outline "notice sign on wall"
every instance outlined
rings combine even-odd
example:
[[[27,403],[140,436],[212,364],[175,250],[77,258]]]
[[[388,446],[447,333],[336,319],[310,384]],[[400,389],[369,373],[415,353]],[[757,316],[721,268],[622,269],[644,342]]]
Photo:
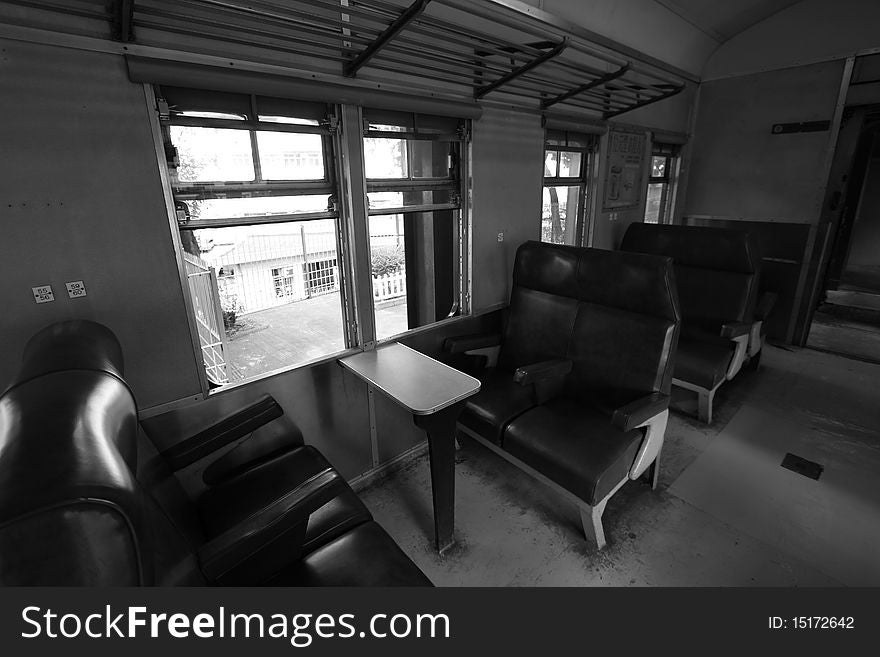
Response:
[[[642,187],[642,176],[646,137],[645,133],[610,129],[608,137],[608,145],[603,210],[612,210],[634,207],[639,204]]]

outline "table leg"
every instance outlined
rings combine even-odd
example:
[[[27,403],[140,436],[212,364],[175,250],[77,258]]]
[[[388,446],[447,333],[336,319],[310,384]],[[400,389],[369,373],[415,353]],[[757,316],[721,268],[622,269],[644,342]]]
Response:
[[[455,459],[455,424],[465,402],[460,402],[429,415],[413,415],[415,424],[426,432],[428,438],[435,532],[435,546],[440,554],[453,545],[455,475],[454,471]]]

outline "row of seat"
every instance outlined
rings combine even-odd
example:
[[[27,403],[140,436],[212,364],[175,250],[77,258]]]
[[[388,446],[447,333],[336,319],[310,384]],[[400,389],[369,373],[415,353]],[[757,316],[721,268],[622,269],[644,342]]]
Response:
[[[558,491],[580,508],[585,533],[600,549],[605,543],[602,515],[610,497],[630,479],[637,479],[651,467],[651,483],[656,488],[659,460],[663,444],[672,384],[699,391],[701,419],[711,422],[712,397],[722,382],[733,377],[750,355],[757,362],[762,341],[761,320],[754,320],[758,262],[750,236],[744,232],[703,228],[634,224],[628,229],[620,252],[532,242],[520,246],[516,255],[510,301],[501,335],[464,335],[446,340],[445,349],[451,359],[469,355],[484,368],[470,370],[483,381],[480,392],[469,400],[457,423],[460,430]]]
[[[90,321],[68,321],[46,328],[28,343],[19,377],[0,400],[0,584],[155,585],[430,585],[429,581],[376,522],[346,482],[290,421],[267,441],[238,441],[284,414],[268,396],[190,437],[163,436],[154,443],[138,419],[134,397],[125,382],[120,345],[108,328]],[[760,356],[761,324],[752,318],[757,281],[756,260],[749,238],[731,231],[633,225],[618,252],[529,242],[517,250],[510,303],[502,335],[451,337],[445,351],[484,363],[481,391],[467,403],[457,426],[561,493],[580,507],[585,533],[599,548],[605,544],[602,516],[608,501],[627,481],[647,475],[655,488],[673,383],[704,391],[711,417],[712,394],[748,359]],[[187,495],[174,473],[204,461],[201,493]],[[155,444],[174,445],[160,453]]]
[[[637,223],[628,227],[621,244],[621,250],[673,257],[679,303],[682,314],[682,330],[675,366],[673,384],[698,393],[698,418],[711,425],[714,394],[722,384],[734,378],[746,362],[757,368],[765,336],[765,320],[775,304],[776,294],[766,292],[759,298],[760,259],[755,241],[749,232],[722,228],[647,224]]]
[[[296,427],[288,427],[283,440],[225,450],[266,422],[277,420],[283,411],[268,396],[161,453],[139,424],[134,397],[125,382],[120,344],[109,329],[91,321],[67,321],[48,327],[29,340],[20,373],[12,386],[0,397],[0,585],[59,585],[122,586],[149,585],[425,586],[431,583],[376,522],[351,488],[316,449],[305,445]],[[222,452],[205,471],[205,491],[193,498],[185,493],[173,472]]]

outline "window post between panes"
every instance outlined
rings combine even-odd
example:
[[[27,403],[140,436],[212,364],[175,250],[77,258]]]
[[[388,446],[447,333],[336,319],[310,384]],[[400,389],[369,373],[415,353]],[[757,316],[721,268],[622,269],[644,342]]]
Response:
[[[349,238],[347,242],[350,254],[347,265],[351,269],[353,314],[356,343],[362,345],[365,350],[375,348],[376,338],[374,317],[371,263],[369,240],[368,211],[362,131],[363,120],[361,107],[343,104],[340,109],[340,128],[336,135],[339,155],[339,179],[341,183],[340,211]]]

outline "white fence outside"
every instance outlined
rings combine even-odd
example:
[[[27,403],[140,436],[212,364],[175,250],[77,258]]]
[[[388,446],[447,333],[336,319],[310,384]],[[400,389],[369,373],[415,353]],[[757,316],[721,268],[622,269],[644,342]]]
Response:
[[[381,301],[401,297],[406,295],[406,271],[402,269],[397,272],[372,278],[373,283],[374,301]]]

